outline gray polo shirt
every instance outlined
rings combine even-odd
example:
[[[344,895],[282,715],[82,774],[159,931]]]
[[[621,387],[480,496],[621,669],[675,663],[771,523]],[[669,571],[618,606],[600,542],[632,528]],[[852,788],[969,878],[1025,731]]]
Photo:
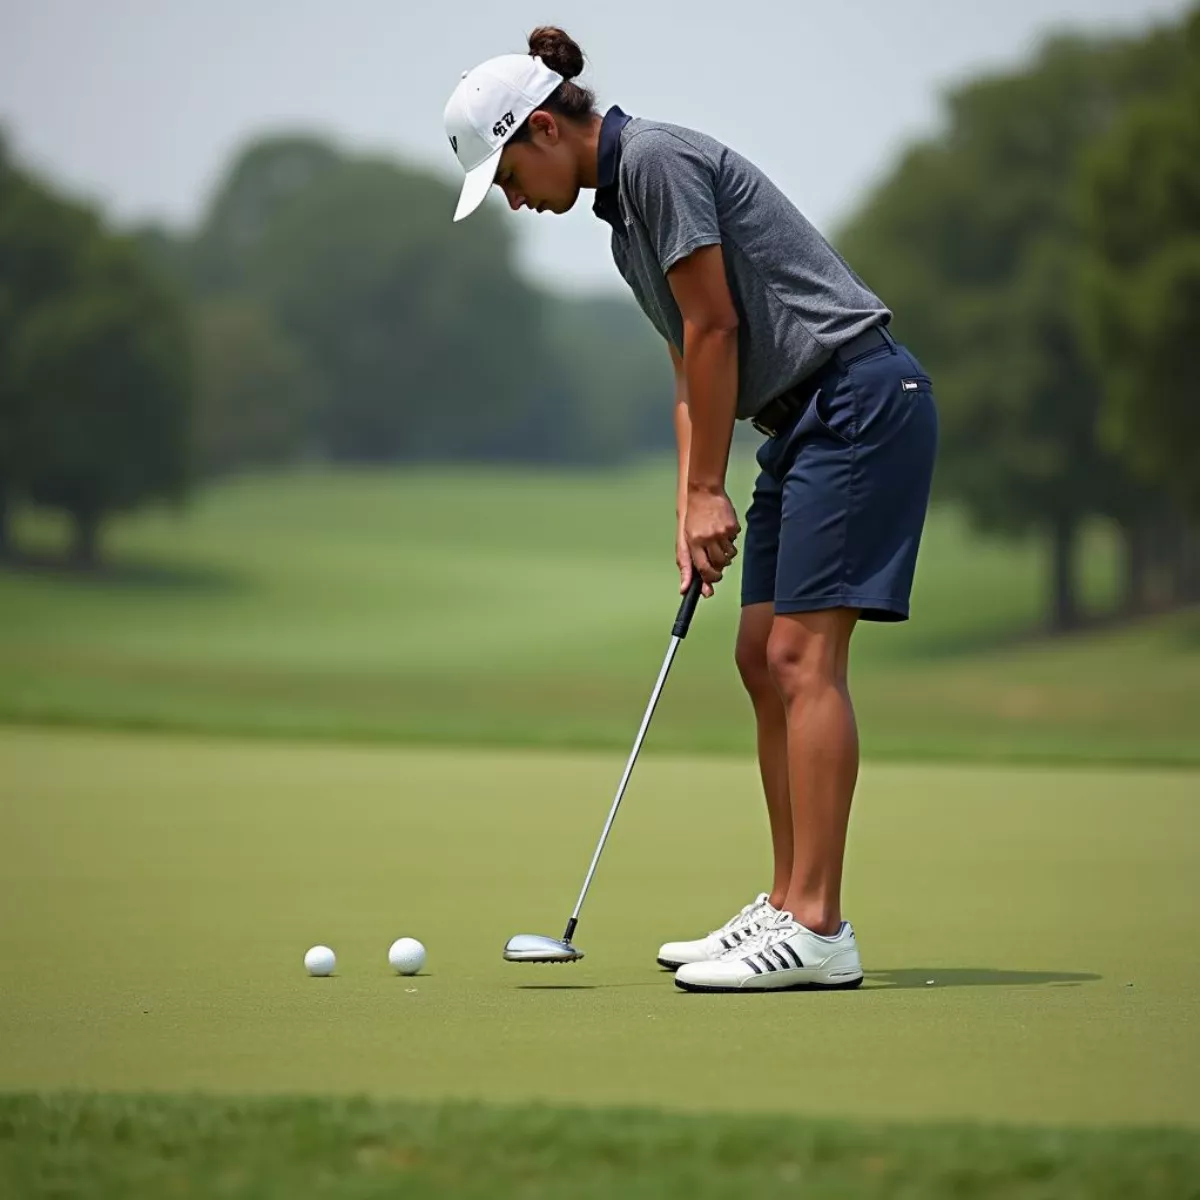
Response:
[[[600,141],[599,176],[595,211],[613,226],[612,251],[618,268],[655,328],[682,353],[683,321],[665,276],[672,266],[702,246],[721,244],[729,287],[738,314],[739,384],[737,416],[746,419],[825,362],[837,348],[868,328],[889,321],[891,313],[769,178],[749,161],[711,137],[683,127],[627,116],[615,107],[605,116]]]

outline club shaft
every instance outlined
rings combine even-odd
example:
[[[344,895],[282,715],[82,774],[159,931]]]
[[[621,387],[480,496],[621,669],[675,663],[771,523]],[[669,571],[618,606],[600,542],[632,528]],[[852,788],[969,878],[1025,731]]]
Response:
[[[665,683],[678,647],[682,639],[678,636],[673,636],[644,715],[623,774],[576,904],[567,926],[563,941],[570,941],[608,836],[613,824]]]

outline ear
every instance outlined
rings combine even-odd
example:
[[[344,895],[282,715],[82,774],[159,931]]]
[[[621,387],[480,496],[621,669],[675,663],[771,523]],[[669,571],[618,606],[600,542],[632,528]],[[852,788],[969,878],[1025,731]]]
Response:
[[[537,110],[529,117],[528,121],[532,134],[539,135],[547,144],[554,145],[560,138],[560,129],[553,114],[545,110]]]

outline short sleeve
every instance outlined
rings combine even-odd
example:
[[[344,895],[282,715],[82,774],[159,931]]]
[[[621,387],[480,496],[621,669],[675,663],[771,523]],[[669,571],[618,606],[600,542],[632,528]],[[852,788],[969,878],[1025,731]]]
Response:
[[[703,246],[720,244],[721,240],[717,209],[715,169],[705,154],[674,133],[652,129],[632,137],[623,152],[622,167],[627,173],[628,198],[646,230],[660,266],[664,274],[679,261]]]

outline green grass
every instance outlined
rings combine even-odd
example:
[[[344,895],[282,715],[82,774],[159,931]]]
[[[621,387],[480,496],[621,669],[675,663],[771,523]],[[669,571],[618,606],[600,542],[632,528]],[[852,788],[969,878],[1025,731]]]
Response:
[[[597,1200],[799,1195],[817,1200],[849,1197],[927,1200],[1009,1197],[1024,1200],[1128,1200],[1133,1197],[1187,1200],[1200,1195],[1200,1134],[1178,1131],[1065,1131],[955,1127],[855,1127],[785,1118],[701,1117],[633,1110],[606,1112],[338,1100],[236,1101],[210,1098],[0,1097],[0,1186],[13,1196],[151,1200],[173,1195],[272,1198],[456,1197]]]
[[[675,603],[671,476],[654,465],[623,473],[571,475],[474,470],[355,473],[313,472],[231,483],[207,491],[184,516],[144,515],[115,523],[107,546],[115,570],[92,582],[27,571],[0,573],[0,719],[16,722],[365,740],[609,748],[627,745],[662,653]],[[1020,639],[1038,624],[1044,590],[1037,546],[988,542],[972,536],[951,511],[933,515],[922,554],[911,624],[863,628],[856,639],[853,673],[865,751],[873,759],[930,757],[1200,764],[1200,612],[1128,630],[1047,643]],[[736,575],[703,607],[678,669],[677,701],[656,725],[653,744],[662,749],[747,752],[753,730],[730,656],[738,609]],[[1113,547],[1097,532],[1084,555],[1085,593],[1099,607],[1112,592]],[[55,523],[29,518],[19,528],[28,546],[59,544]],[[731,491],[744,500],[751,480],[742,461]]]
[[[504,964],[498,950],[513,931],[559,933],[610,798],[621,755],[284,744],[0,727],[0,1196],[135,1200],[164,1197],[718,1197],[747,1196],[1060,1199],[1200,1196],[1200,1099],[1194,941],[1200,868],[1196,772],[868,764],[852,827],[846,902],[863,946],[868,978],[856,993],[684,996],[653,961],[659,939],[699,933],[741,903],[766,878],[765,824],[751,761],[654,755],[639,767],[579,930],[585,961],[555,968]],[[423,975],[400,979],[386,967],[385,947],[402,932],[423,938],[431,954]],[[339,951],[335,977],[308,979],[300,957],[317,940]]]
[[[499,949],[513,932],[560,933],[612,794],[621,756],[272,745],[147,736],[0,730],[0,913],[0,1090],[356,1094],[412,1099],[639,1106],[879,1120],[967,1120],[1070,1125],[1200,1125],[1195,937],[1200,856],[1196,773],[876,765],[865,771],[852,830],[846,901],[863,945],[867,982],[852,994],[684,996],[653,962],[659,941],[710,929],[762,885],[768,866],[764,813],[752,762],[656,756],[639,767],[580,928],[583,963],[549,967],[504,964]],[[404,979],[389,972],[385,949],[401,933],[421,937],[431,952],[426,975]],[[316,941],[339,952],[336,977],[308,979],[300,957]]]
[[[769,861],[747,709],[732,667],[736,577],[701,612],[662,705],[580,929],[587,958],[575,967],[513,967],[498,956],[511,932],[560,933],[661,654],[674,607],[670,475],[654,466],[614,476],[488,472],[306,473],[216,487],[183,516],[143,515],[113,526],[108,572],[86,581],[49,571],[0,574],[0,751],[0,1196],[572,1196],[1053,1197],[1200,1196],[1200,1043],[1194,1018],[1200,828],[1200,614],[1054,642],[1033,640],[1043,591],[1037,547],[979,542],[950,511],[930,522],[909,626],[863,628],[855,643],[855,690],[867,757],[852,828],[846,899],[867,959],[864,988],[843,995],[681,996],[652,960],[660,939],[701,933],[764,885]],[[1094,530],[1084,561],[1088,602],[1100,608],[1111,595],[1113,546]],[[401,980],[386,967],[385,947],[402,932],[422,937],[432,953],[425,975]],[[337,975],[314,981],[299,966],[305,947],[321,940],[339,951]],[[24,518],[19,532],[30,548],[59,544],[54,521]],[[1036,760],[1095,763],[1087,770],[1033,766]]]

